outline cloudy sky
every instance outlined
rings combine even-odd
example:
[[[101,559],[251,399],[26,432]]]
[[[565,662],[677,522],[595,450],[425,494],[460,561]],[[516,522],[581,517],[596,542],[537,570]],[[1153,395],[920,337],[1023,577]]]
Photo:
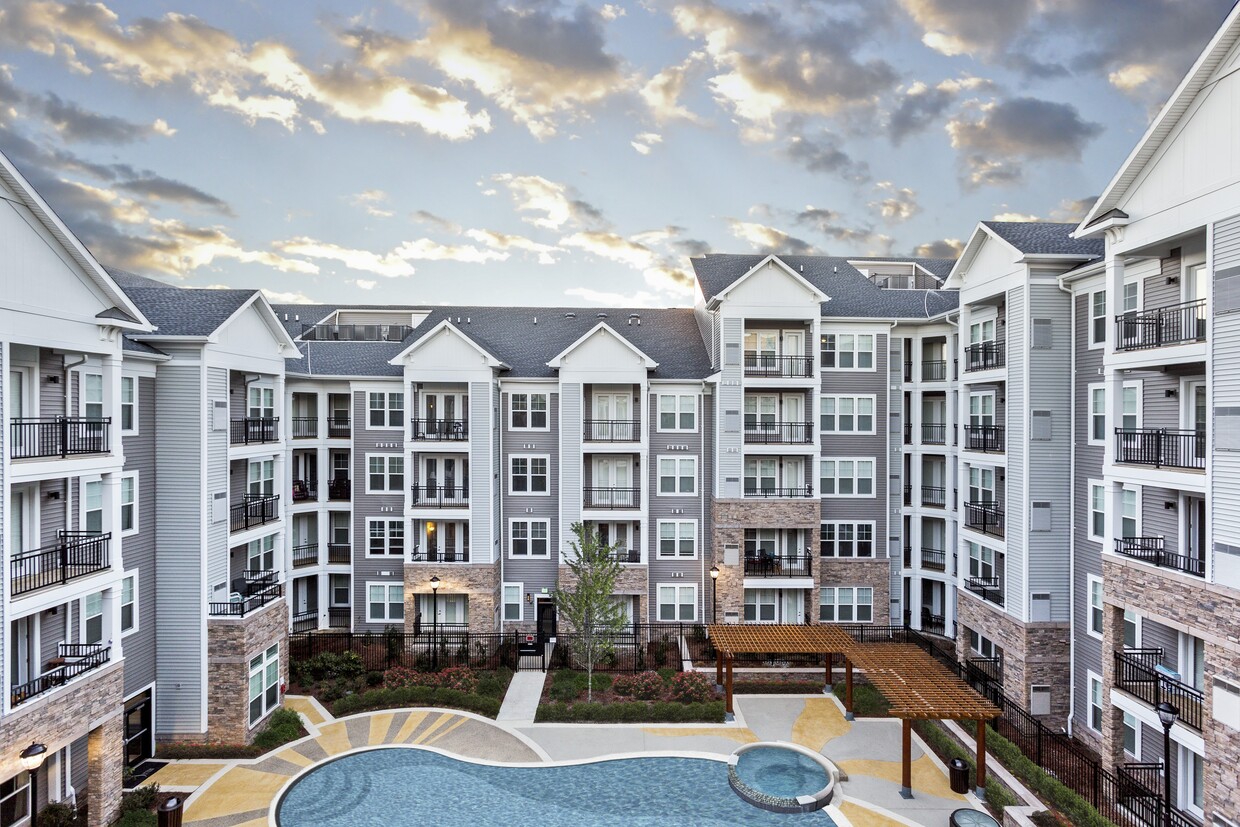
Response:
[[[190,286],[262,287],[278,300],[455,303],[674,305],[690,302],[688,256],[708,251],[855,254],[952,254],[979,218],[1074,218],[1103,187],[1225,15],[1234,0],[667,0],[406,0],[386,3],[238,0],[199,2],[0,0],[0,146],[103,262]]]

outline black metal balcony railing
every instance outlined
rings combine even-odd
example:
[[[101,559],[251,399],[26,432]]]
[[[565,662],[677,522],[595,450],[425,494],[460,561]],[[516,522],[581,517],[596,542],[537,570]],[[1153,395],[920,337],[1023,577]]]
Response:
[[[265,417],[248,417],[231,420],[230,439],[231,444],[259,444],[277,441],[279,437],[279,418]]]
[[[1002,453],[1005,449],[1005,427],[993,425],[965,425],[965,449],[970,450],[991,453]]]
[[[903,430],[903,443],[907,445],[912,443],[913,425],[906,423]]]
[[[453,419],[416,419],[411,419],[412,429],[412,439],[420,441],[469,441],[469,420]]]
[[[1002,683],[1003,677],[1003,662],[1002,657],[997,656],[988,658],[982,657],[966,658],[966,671],[970,676],[970,681],[974,675],[988,682]]]
[[[1004,510],[1001,503],[994,501],[965,502],[966,526],[989,535],[998,536],[1004,536]]]
[[[327,427],[328,433],[328,438],[349,438],[351,434],[350,418],[346,416],[336,416],[328,419]]]
[[[929,486],[921,486],[921,505],[931,507],[944,508],[946,504],[946,489],[943,487]]]
[[[14,554],[10,559],[10,593],[14,598],[46,587],[58,585],[108,569],[110,565],[110,533],[98,534],[83,532],[58,531],[56,545]]]
[[[812,555],[808,554],[778,555],[772,554],[745,555],[744,573],[746,576],[767,577],[812,577]]]
[[[355,324],[351,323],[339,324],[323,323],[313,324],[303,323],[300,338],[304,341],[376,341],[401,342],[413,332],[413,326],[400,324]]]
[[[1003,583],[999,577],[970,577],[965,580],[966,589],[979,595],[985,600],[1000,606],[1004,605]]]
[[[946,423],[923,423],[921,427],[921,439],[924,444],[944,445],[946,441]]]
[[[208,612],[209,616],[230,617],[242,617],[249,613],[262,607],[283,596],[283,585],[278,582],[247,595],[242,593],[234,592],[233,599],[227,602],[210,602]]]
[[[411,486],[413,507],[434,508],[465,508],[469,506],[469,490],[467,486],[444,486],[432,484]]]
[[[310,438],[316,438],[318,435],[318,421],[317,417],[293,417],[291,420],[291,437],[295,439]]]
[[[583,507],[601,509],[635,509],[641,506],[640,488],[634,487],[629,488],[617,487],[583,487]]]
[[[1205,298],[1189,302],[1122,314],[1115,318],[1116,350],[1120,351],[1148,349],[1187,342],[1204,341],[1207,333],[1207,311]]]
[[[449,548],[438,548],[432,547],[424,548],[416,544],[411,550],[410,555],[411,562],[463,563],[467,563],[471,560],[468,546],[461,549]]]
[[[317,481],[313,480],[294,480],[291,489],[292,500],[297,503],[317,500],[318,495],[317,488]]]
[[[351,480],[347,477],[339,476],[328,482],[328,496],[329,500],[347,501],[351,499]]]
[[[1118,427],[1115,431],[1116,445],[1116,462],[1121,463],[1165,467],[1204,470],[1206,455],[1206,436],[1204,432],[1192,430],[1177,430],[1162,428],[1122,429]]]
[[[310,543],[293,547],[292,552],[292,564],[293,568],[299,568],[309,566],[317,565],[318,561],[318,543]]]
[[[814,496],[812,486],[808,484],[800,487],[745,487],[743,496],[747,498],[802,498]]]
[[[70,644],[60,643],[58,647],[55,661],[57,665],[32,680],[13,686],[10,692],[10,704],[14,707],[65,684],[74,678],[103,666],[110,661],[110,647],[102,644]]]
[[[903,367],[903,380],[906,384],[912,381],[912,373],[913,363],[909,361],[905,361]]]
[[[1118,799],[1123,805],[1131,807],[1136,800],[1150,799],[1156,809],[1161,803],[1163,785],[1162,778],[1162,765],[1159,761],[1148,763],[1126,763],[1117,767],[1116,772],[1118,783]]]
[[[1205,556],[1193,557],[1166,551],[1164,547],[1165,539],[1161,536],[1150,537],[1136,537],[1116,538],[1114,542],[1115,553],[1151,564],[1161,568],[1166,568],[1200,577],[1205,577]]]
[[[921,568],[942,572],[946,570],[946,553],[944,550],[928,548],[921,548]]]
[[[277,520],[279,515],[279,495],[260,495],[246,494],[241,502],[230,506],[230,531],[239,531]]]
[[[945,381],[947,376],[947,362],[944,360],[922,360],[922,382],[937,381]]]
[[[583,439],[588,442],[635,442],[641,439],[640,421],[635,419],[627,420],[607,420],[585,419],[583,430]]]
[[[931,612],[928,608],[923,608],[921,614],[921,631],[942,636],[945,634],[945,617]]]
[[[903,547],[903,568],[909,568],[912,566],[912,547],[907,545]]]
[[[1006,365],[1006,350],[1004,342],[995,341],[968,345],[965,349],[965,371],[969,372],[1001,368]]]
[[[111,418],[86,418],[58,416],[43,418],[12,418],[10,428],[10,450],[12,459],[44,458],[109,453]]]
[[[328,611],[328,628],[349,628],[351,624],[351,609],[348,607],[331,607]]]
[[[318,614],[317,610],[312,610],[295,614],[291,617],[291,631],[295,633],[299,633],[312,631],[318,628]]]
[[[744,372],[746,376],[759,377],[809,378],[813,376],[813,358],[806,356],[780,356],[771,354],[745,353],[744,358]]]
[[[328,564],[347,564],[351,562],[351,545],[346,543],[328,543]]]
[[[812,442],[812,423],[804,422],[756,422],[745,424],[744,435],[744,442],[748,444],[808,444]]]
[[[1201,732],[1203,719],[1204,696],[1202,692],[1158,671],[1155,666],[1157,659],[1150,655],[1151,649],[1143,652],[1114,652],[1115,678],[1117,688],[1124,690],[1155,708],[1161,702],[1168,702],[1179,708],[1181,723]]]
[[[613,551],[613,555],[617,562],[624,564],[639,564],[641,561],[641,554],[639,549],[632,549],[618,548]]]

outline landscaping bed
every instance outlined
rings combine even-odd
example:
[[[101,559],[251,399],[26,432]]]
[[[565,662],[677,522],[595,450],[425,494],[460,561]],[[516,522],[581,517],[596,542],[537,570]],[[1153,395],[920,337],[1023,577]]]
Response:
[[[700,672],[677,672],[668,666],[661,670],[617,675],[594,673],[592,697],[588,698],[588,682],[585,672],[563,669],[550,673],[536,716],[537,722],[619,722],[642,723],[691,722],[718,723],[724,721],[724,705],[714,687],[713,677]]]
[[[198,743],[178,742],[162,744],[157,749],[158,759],[229,759],[258,757],[282,745],[299,739],[307,735],[298,713],[286,708],[282,708],[275,711],[251,744]]]

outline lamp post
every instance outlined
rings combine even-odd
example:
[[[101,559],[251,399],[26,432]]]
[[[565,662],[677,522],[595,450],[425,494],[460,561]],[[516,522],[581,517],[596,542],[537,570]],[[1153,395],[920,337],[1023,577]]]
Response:
[[[33,742],[20,753],[20,764],[30,775],[31,802],[30,817],[30,827],[37,827],[38,797],[37,771],[44,761],[47,754],[47,746],[41,743]]]
[[[712,625],[717,624],[717,582],[720,572],[718,566],[712,566],[710,570],[710,574],[712,581]]]
[[[1179,712],[1177,707],[1166,701],[1162,701],[1156,705],[1156,710],[1164,731],[1164,762],[1163,766],[1164,782],[1164,816],[1163,823],[1164,827],[1171,827],[1172,822],[1171,815],[1170,745],[1170,730],[1178,718]]]
[[[433,669],[437,671],[438,667],[437,660],[438,650],[437,629],[438,625],[437,604],[437,591],[440,585],[440,580],[437,576],[433,576],[430,580],[430,584],[433,599],[432,606],[433,631],[432,638],[432,651]]]

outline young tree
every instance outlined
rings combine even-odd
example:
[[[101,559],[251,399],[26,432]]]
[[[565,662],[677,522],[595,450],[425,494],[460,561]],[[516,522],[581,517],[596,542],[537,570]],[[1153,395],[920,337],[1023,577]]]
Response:
[[[559,618],[573,629],[567,640],[573,660],[587,672],[588,683],[587,698],[592,701],[592,677],[595,666],[614,649],[614,637],[626,624],[621,605],[611,598],[622,568],[615,553],[618,547],[602,545],[598,533],[580,523],[570,526],[578,541],[569,543],[574,553],[565,556],[564,563],[572,573],[565,586],[553,591]]]

